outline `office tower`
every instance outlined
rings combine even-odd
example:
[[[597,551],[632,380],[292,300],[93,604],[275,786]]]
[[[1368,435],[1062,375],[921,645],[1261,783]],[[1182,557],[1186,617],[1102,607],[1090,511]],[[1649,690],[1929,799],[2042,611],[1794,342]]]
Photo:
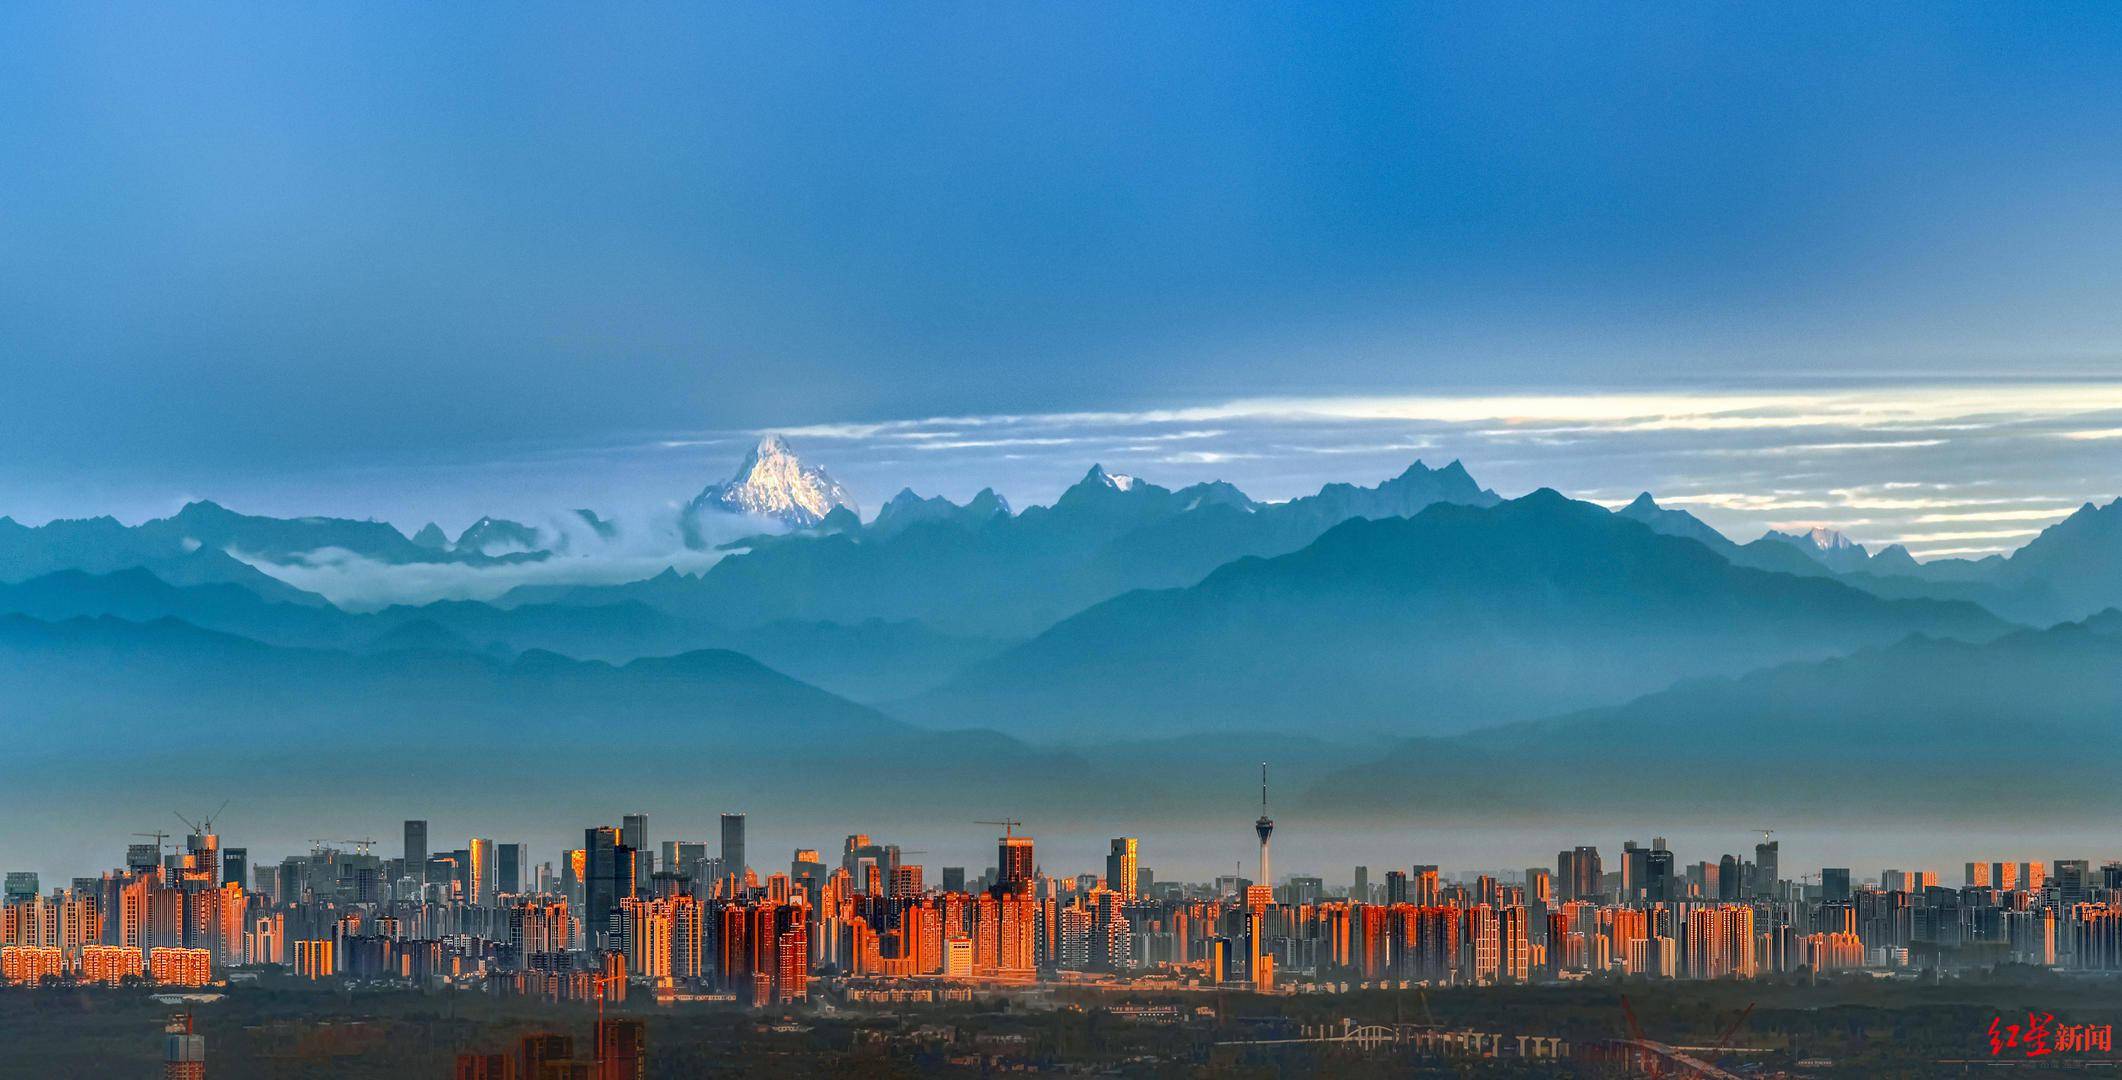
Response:
[[[1410,899],[1407,874],[1398,870],[1387,871],[1385,882],[1386,897],[1385,902],[1389,905],[1409,903]]]
[[[1351,890],[1349,896],[1351,901],[1359,903],[1370,903],[1369,891],[1368,866],[1358,866],[1354,868]]]
[[[502,894],[516,895],[524,892],[523,866],[525,862],[524,845],[520,843],[498,844],[497,853],[496,890]]]
[[[1270,840],[1275,824],[1268,815],[1267,780],[1267,763],[1263,762],[1261,766],[1261,816],[1255,821],[1255,827],[1260,843],[1258,885],[1272,889],[1272,883],[1270,860]]]
[[[1642,892],[1643,897],[1650,901],[1671,901],[1679,899],[1677,892],[1673,853],[1663,846],[1663,838],[1656,838],[1652,849],[1645,854],[1644,865],[1645,879]]]
[[[1852,898],[1850,872],[1848,868],[1823,868],[1821,874],[1821,900],[1826,903],[1845,902]]]
[[[497,854],[495,842],[490,839],[476,837],[471,839],[466,850],[467,862],[466,872],[467,876],[465,894],[468,902],[481,906],[493,906],[496,893]]]
[[[1138,839],[1131,837],[1111,838],[1106,873],[1107,888],[1118,893],[1126,900],[1136,900],[1138,857]]]
[[[1716,898],[1726,902],[1738,900],[1743,882],[1738,860],[1735,855],[1727,854],[1720,858],[1717,868],[1717,887]]]
[[[1558,855],[1557,880],[1568,884],[1565,899],[1599,899],[1604,891],[1603,866],[1596,847],[1586,845]]]
[[[1965,883],[1967,887],[1988,888],[1991,884],[1991,873],[1992,865],[1987,862],[1967,862],[1965,866]]]
[[[1756,845],[1754,894],[1758,896],[1774,896],[1780,878],[1779,861],[1779,841],[1766,841]]]
[[[561,884],[562,896],[579,909],[584,908],[586,901],[583,886],[586,878],[587,860],[587,849],[570,849],[563,852],[561,863]]]
[[[595,942],[608,935],[612,916],[618,909],[620,900],[633,895],[634,860],[632,850],[621,842],[620,830],[607,826],[585,829],[583,885],[584,897],[583,922],[585,940]]]
[[[960,866],[944,866],[942,870],[942,888],[945,892],[954,893],[961,893],[966,891],[965,867]]]
[[[233,883],[247,887],[248,872],[247,848],[224,848],[222,854],[222,875],[221,880],[222,884]]]
[[[425,882],[425,868],[429,857],[428,836],[428,822],[424,820],[405,820],[403,827],[403,855],[407,872],[420,881]]]
[[[1907,893],[1909,876],[1906,872],[1898,869],[1887,869],[1882,871],[1880,879],[1882,891],[1890,893],[1897,892]]]
[[[1416,864],[1411,867],[1410,884],[1410,901],[1420,906],[1434,906],[1440,903],[1440,877],[1438,867],[1433,864]]]
[[[651,850],[648,846],[648,816],[644,813],[623,815],[621,829],[621,843],[632,849],[636,854],[634,890],[637,894],[646,891],[649,876],[653,871],[652,861],[646,854]]]
[[[2088,860],[2065,859],[2053,861],[2054,878],[2058,889],[2058,900],[2066,910],[2089,899],[2088,893],[2094,881]]]
[[[1620,868],[1622,876],[1620,895],[1624,900],[1631,901],[1641,900],[1645,896],[1648,871],[1647,861],[1650,852],[1633,841],[1626,841],[1624,845]]]
[[[740,884],[743,880],[748,866],[745,847],[746,816],[742,813],[725,813],[720,816],[721,840],[721,856],[724,874],[735,878]]]

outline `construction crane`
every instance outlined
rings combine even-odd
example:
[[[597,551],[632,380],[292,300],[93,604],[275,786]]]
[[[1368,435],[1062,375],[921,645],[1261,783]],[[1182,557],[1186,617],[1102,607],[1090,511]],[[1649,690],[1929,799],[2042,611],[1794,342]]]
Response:
[[[210,814],[204,816],[199,823],[194,822],[180,813],[173,812],[173,816],[189,827],[195,835],[212,834],[214,821],[228,805],[229,800],[224,799],[223,803]]]
[[[1022,827],[1023,822],[1013,819],[1004,819],[1002,820],[986,820],[972,822],[976,824],[982,824],[1001,827],[1005,828],[1005,837],[1013,837],[1014,829]]]
[[[1770,842],[1770,838],[1775,832],[1774,828],[1762,827],[1755,830],[1760,832],[1763,838],[1764,845]]]
[[[354,845],[357,854],[364,855],[369,854],[369,849],[380,841],[374,838],[343,838],[335,842]]]
[[[1634,1012],[1628,997],[1624,994],[1620,999],[1628,1037],[1636,1042],[1645,1042],[1649,1041]]]
[[[1726,1029],[1715,1045],[1711,1053],[1712,1057],[1723,1054],[1729,1046],[1737,1032],[1755,1008],[1756,1002],[1750,1002],[1745,1008]]]
[[[160,831],[152,832],[136,832],[131,835],[143,837],[155,839],[157,854],[157,860],[160,861],[161,853],[170,834]]]

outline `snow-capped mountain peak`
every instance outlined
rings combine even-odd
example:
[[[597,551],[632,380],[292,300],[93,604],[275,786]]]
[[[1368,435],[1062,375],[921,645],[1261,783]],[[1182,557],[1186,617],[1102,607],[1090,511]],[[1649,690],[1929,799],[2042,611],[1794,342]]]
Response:
[[[1137,483],[1137,479],[1131,475],[1111,472],[1103,469],[1102,465],[1093,465],[1089,473],[1086,477],[1086,481],[1100,483],[1117,491],[1126,492],[1132,490]]]
[[[1813,546],[1824,552],[1842,550],[1858,546],[1841,532],[1823,527],[1815,527],[1804,534],[1805,539],[1809,540]]]
[[[711,509],[775,518],[798,528],[817,525],[837,506],[859,514],[859,508],[850,493],[820,468],[804,464],[779,435],[768,434],[757,443],[728,482],[708,486],[692,503],[692,510]]]

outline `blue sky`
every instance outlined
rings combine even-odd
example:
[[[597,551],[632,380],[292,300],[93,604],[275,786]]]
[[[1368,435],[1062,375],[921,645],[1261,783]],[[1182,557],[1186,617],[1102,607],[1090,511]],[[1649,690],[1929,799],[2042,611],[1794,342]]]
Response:
[[[1883,387],[1919,396],[1940,386],[2109,377],[2122,328],[2122,16],[2100,6],[1100,5],[244,6],[23,5],[0,17],[0,511],[27,520],[110,511],[134,519],[200,495],[262,510],[444,518],[690,494],[735,455],[582,453],[760,430],[957,417],[1183,410],[1242,400]],[[1281,494],[1386,467],[1316,468],[1263,429],[1227,424],[1221,460],[1181,462]],[[956,459],[963,472],[905,468],[905,481],[1041,497],[1084,463],[1071,443],[1067,453]],[[1678,471],[1555,454],[1553,484],[1585,491],[1654,484]],[[901,482],[877,447],[843,439],[826,462],[882,497]],[[2039,477],[2087,481],[2071,498],[2111,495],[2109,460],[2088,440]],[[1439,448],[1522,488],[1515,462],[1477,443]],[[1923,455],[1912,466],[1981,484],[1984,455]],[[1713,429],[1686,445],[1716,455],[1747,445]]]

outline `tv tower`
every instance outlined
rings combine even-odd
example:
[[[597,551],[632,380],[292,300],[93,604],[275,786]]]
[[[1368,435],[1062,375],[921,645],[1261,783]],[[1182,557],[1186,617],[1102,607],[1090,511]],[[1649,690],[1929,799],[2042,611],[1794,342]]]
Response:
[[[1274,822],[1267,814],[1267,762],[1261,762],[1261,815],[1254,824],[1260,843],[1259,868],[1259,885],[1272,887],[1270,863],[1270,838],[1274,828]]]

